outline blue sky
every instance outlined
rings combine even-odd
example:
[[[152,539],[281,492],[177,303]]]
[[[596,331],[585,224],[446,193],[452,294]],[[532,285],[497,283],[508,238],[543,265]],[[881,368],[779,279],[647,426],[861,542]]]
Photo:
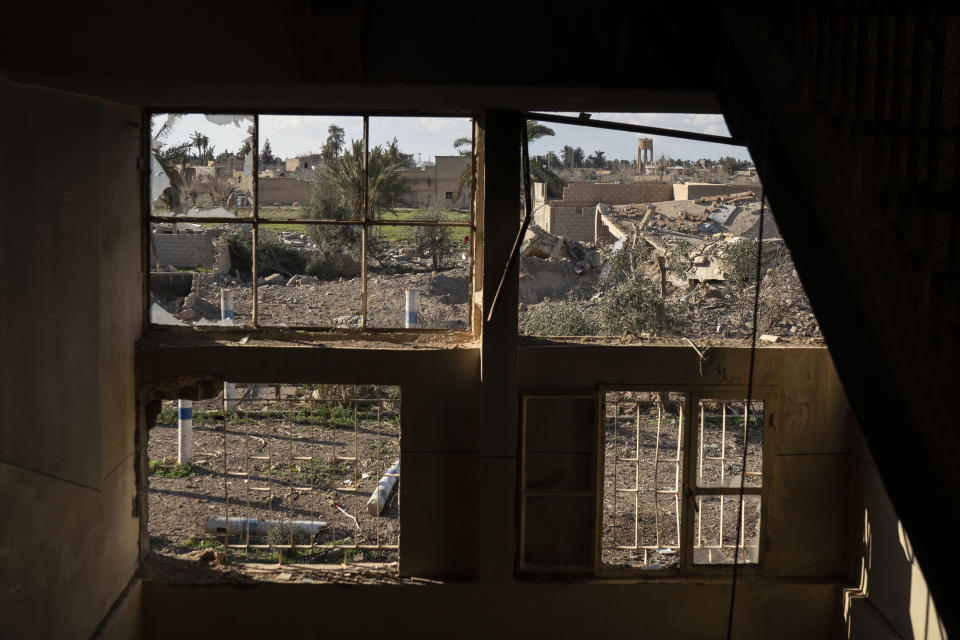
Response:
[[[396,136],[402,150],[423,161],[431,160],[437,155],[454,155],[453,141],[458,137],[471,135],[470,120],[462,118],[391,117],[370,117],[371,145],[382,144]],[[287,157],[320,151],[327,136],[327,129],[332,124],[343,127],[348,144],[350,139],[360,139],[362,135],[362,118],[294,115],[278,116],[260,115],[260,144],[269,139],[274,156]],[[551,151],[558,152],[565,145],[583,148],[587,156],[598,150],[604,151],[607,158],[635,158],[638,134],[566,125],[550,125],[557,135],[538,140],[531,144],[531,154],[540,155]],[[253,120],[240,117],[213,117],[228,123],[218,125],[202,114],[187,114],[176,119],[166,140],[170,144],[186,141],[194,131],[201,131],[215,148],[217,153],[224,150],[236,151],[249,136],[248,129]],[[649,114],[595,113],[592,118],[720,135],[729,135],[724,119],[720,114]],[[746,148],[684,140],[653,135],[655,157],[664,156],[692,160],[728,156],[749,159]],[[154,116],[154,128],[165,121],[165,115]]]

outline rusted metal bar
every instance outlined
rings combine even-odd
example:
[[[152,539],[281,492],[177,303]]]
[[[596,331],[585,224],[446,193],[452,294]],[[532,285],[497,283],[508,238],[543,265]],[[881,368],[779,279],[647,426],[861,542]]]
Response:
[[[722,136],[640,125],[559,115],[539,112],[528,112],[524,114],[525,118],[539,121],[629,132],[707,142],[741,146],[746,146],[744,141],[737,138]]]
[[[360,329],[365,331],[367,324],[367,244],[369,213],[368,208],[368,172],[369,150],[369,116],[363,115],[363,146],[362,169],[362,224],[363,222],[361,241],[361,294]]]
[[[258,275],[258,224],[259,214],[258,209],[259,205],[258,196],[259,162],[258,154],[259,146],[259,115],[254,113],[254,122],[252,135],[252,141],[250,153],[253,153],[251,167],[252,167],[251,186],[253,227],[252,233],[252,327],[259,328],[258,287],[257,279]]]
[[[253,217],[235,218],[230,218],[211,216],[185,216],[153,215],[149,215],[149,221],[153,223],[184,223],[207,224],[211,223],[224,224],[242,224],[253,225]]]
[[[532,217],[532,199],[530,186],[529,163],[529,148],[526,124],[526,119],[521,119],[522,153],[522,166],[524,190],[525,215],[520,229],[517,235],[493,298],[487,318],[487,322],[491,322],[498,305],[503,288],[518,258],[519,249]]]

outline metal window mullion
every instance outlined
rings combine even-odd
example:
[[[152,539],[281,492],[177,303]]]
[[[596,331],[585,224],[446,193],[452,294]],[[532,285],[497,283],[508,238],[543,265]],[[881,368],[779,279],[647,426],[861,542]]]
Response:
[[[676,442],[677,442],[674,469],[674,494],[676,521],[676,539],[678,546],[682,543],[681,533],[681,507],[679,495],[682,489],[680,473],[680,459],[682,438],[683,436],[684,406],[680,404],[677,427]]]
[[[258,154],[259,146],[259,115],[254,112],[253,117],[254,121],[251,146],[252,160],[251,192],[252,206],[252,239],[251,243],[252,249],[252,327],[259,328],[258,285],[257,281],[258,263],[257,256],[258,252],[259,208],[258,196],[259,162]]]
[[[317,446],[317,411],[316,407],[317,403],[314,399],[308,399],[310,426],[310,458],[308,470],[311,492],[311,525],[315,522],[319,521],[318,488],[316,482],[316,475],[314,472],[314,465],[317,458],[316,452]],[[311,535],[311,555],[316,547],[316,536]]]
[[[288,486],[288,514],[289,524],[288,529],[290,545],[294,545],[293,528],[292,522],[295,518],[295,514],[293,506],[294,497],[297,493],[296,486],[294,480],[294,440],[292,414],[293,399],[288,399],[279,406],[286,406],[285,417],[285,421],[289,426],[290,434],[288,452],[287,472]]]
[[[477,140],[478,127],[476,118],[471,118],[471,161],[470,204],[470,232],[469,255],[470,289],[470,300],[475,300],[476,288],[475,264],[476,256],[476,211],[478,175]],[[474,314],[471,309],[468,313],[468,330],[472,331],[476,329],[474,321]],[[605,421],[606,413],[604,408],[603,418]],[[601,429],[605,426],[601,425]]]
[[[247,416],[245,414],[244,419],[244,470],[247,474],[247,479],[250,480],[251,476],[250,441],[250,424]],[[244,485],[246,489],[245,494],[246,502],[244,515],[246,519],[245,529],[244,544],[248,548],[250,544],[250,519],[252,516],[252,506],[250,490],[251,483],[248,481]],[[224,414],[224,433],[228,428],[228,422]],[[225,458],[227,454],[225,447],[224,452]],[[235,406],[234,411],[238,410]]]
[[[639,547],[640,543],[639,522],[639,497],[640,493],[639,480],[639,443],[640,439],[639,432],[640,428],[639,409],[639,403],[634,403],[635,415],[635,457],[637,461],[634,468],[635,473],[634,496],[634,530],[635,534],[634,545]],[[646,564],[646,552],[644,558],[644,564]]]
[[[223,472],[224,494],[224,542],[225,548],[229,543],[229,532],[230,528],[229,517],[229,501],[228,484],[229,472],[228,463],[229,459],[228,438],[228,428],[225,420],[223,431],[223,449],[224,455]]]
[[[617,511],[618,483],[618,464],[619,460],[618,447],[618,424],[620,403],[615,401],[614,406],[614,461],[613,496],[613,516],[614,528],[613,526],[614,538],[613,542],[616,547],[618,541],[617,533],[620,528],[616,525]]]
[[[658,415],[657,420],[657,430],[655,447],[654,470],[653,475],[655,530],[655,544],[660,548],[659,509],[659,492],[660,492],[658,475],[659,467],[660,446],[663,408],[662,402],[657,402]],[[639,430],[639,405],[638,407],[638,432]]]
[[[355,400],[354,403],[354,450],[353,473],[353,487],[358,487],[359,447],[359,401]],[[355,517],[359,518],[360,514],[360,494],[354,490],[354,512],[358,515]],[[359,531],[357,527],[359,523],[358,519],[354,530],[354,546],[359,545]]]
[[[362,225],[361,248],[361,292],[360,329],[365,330],[367,326],[367,246],[368,224],[368,172],[369,150],[369,116],[363,115],[363,146],[362,169]]]
[[[684,430],[681,419],[681,434],[684,439],[683,460],[683,468],[680,474],[683,478],[682,490],[683,494],[683,516],[680,523],[681,538],[680,543],[680,570],[685,573],[690,571],[693,565],[693,548],[700,545],[700,529],[702,522],[702,517],[695,517],[695,513],[702,513],[702,504],[698,496],[694,495],[691,487],[696,486],[698,468],[695,463],[697,430],[690,428]],[[684,402],[686,409],[683,413],[690,417],[694,415],[694,404],[697,400],[693,393],[687,393]],[[695,531],[693,525],[694,520],[698,523]],[[702,410],[701,412],[701,430],[702,428]]]
[[[380,412],[382,400],[378,400],[376,405],[377,415],[377,471],[378,476],[375,477],[379,487],[380,474],[384,473],[386,470],[383,465],[382,452],[381,411]],[[381,543],[380,536],[380,511],[378,507],[375,516],[375,525],[376,543],[378,547]],[[379,490],[376,493],[379,501],[380,494]],[[360,465],[355,464],[355,469]]]
[[[727,401],[722,403],[721,430],[721,449],[720,456],[721,460],[720,479],[720,486],[723,486],[725,478],[726,446],[726,429],[727,407]],[[721,510],[721,524],[722,522],[722,508]]]
[[[699,405],[699,429],[698,452],[698,474],[697,485],[702,484],[703,480],[704,446],[704,409],[701,402]]]

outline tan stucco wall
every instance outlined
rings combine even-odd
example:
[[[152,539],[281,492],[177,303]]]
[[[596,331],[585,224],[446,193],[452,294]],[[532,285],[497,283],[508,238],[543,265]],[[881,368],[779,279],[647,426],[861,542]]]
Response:
[[[458,156],[436,156],[436,165],[415,169],[401,169],[401,178],[408,190],[401,198],[402,205],[413,207],[425,207],[436,201],[444,208],[468,208],[470,203],[470,195],[466,189],[457,200],[445,197],[447,193],[455,194],[460,174],[470,164],[470,158]]]
[[[258,200],[261,205],[281,204],[288,205],[295,203],[304,204],[309,200],[312,188],[312,182],[295,178],[284,177],[268,178],[261,177],[258,182]]]
[[[854,536],[851,558],[851,586],[844,595],[844,617],[848,636],[852,640],[863,640],[882,637],[921,638],[928,640],[945,640],[946,636],[923,574],[909,540],[890,501],[878,471],[864,439],[857,431],[854,478],[854,497],[851,516]],[[917,483],[919,500],[922,489],[922,483]]]

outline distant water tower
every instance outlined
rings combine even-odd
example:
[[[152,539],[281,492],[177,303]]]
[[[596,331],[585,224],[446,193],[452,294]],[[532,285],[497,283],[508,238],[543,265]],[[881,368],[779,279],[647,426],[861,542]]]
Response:
[[[654,162],[653,147],[653,140],[650,138],[640,138],[638,141],[637,164],[638,169],[642,167],[646,164]]]

